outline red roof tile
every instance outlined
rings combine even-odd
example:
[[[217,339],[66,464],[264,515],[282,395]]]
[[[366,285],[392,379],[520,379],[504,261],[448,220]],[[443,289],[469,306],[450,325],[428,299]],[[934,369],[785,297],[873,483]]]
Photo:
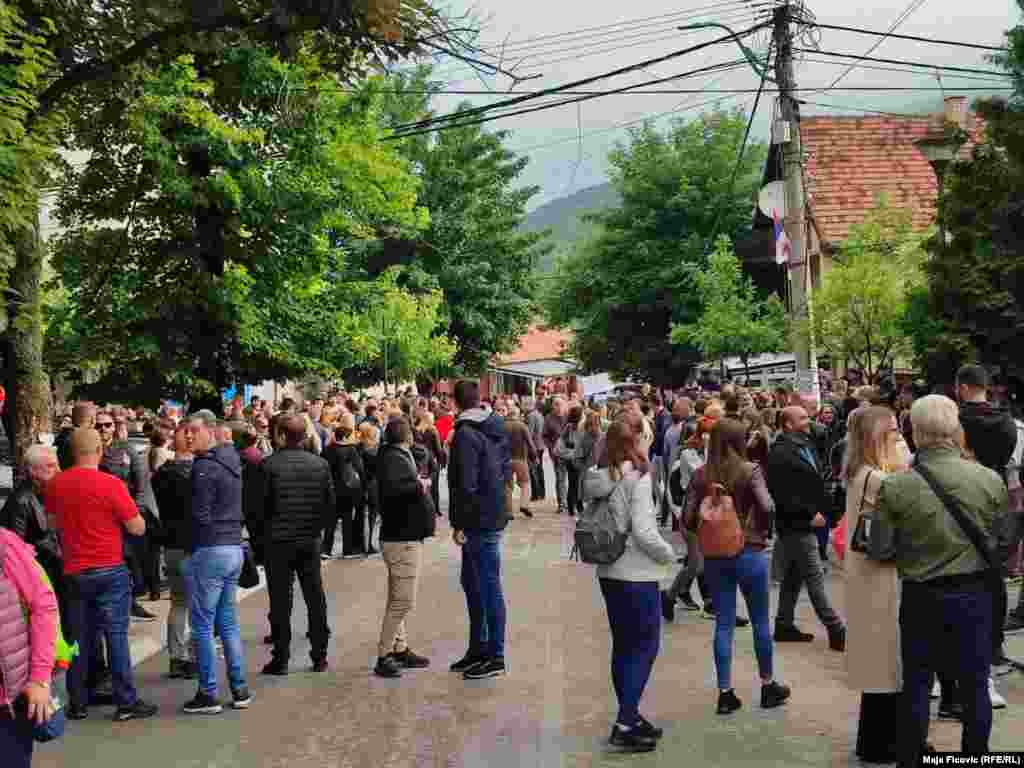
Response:
[[[571,340],[571,336],[564,332],[553,329],[546,329],[539,326],[533,326],[521,337],[518,348],[508,355],[498,357],[496,361],[504,364],[563,358],[565,354],[564,350]]]
[[[850,226],[861,222],[875,205],[880,194],[887,194],[890,205],[911,209],[915,227],[925,228],[933,223],[937,186],[933,170],[913,142],[926,136],[938,134],[943,130],[943,114],[918,117],[806,117],[801,120],[801,135],[805,157],[805,184],[812,211],[822,240],[831,243],[841,242],[847,236]],[[981,120],[973,113],[967,117],[973,142],[979,139],[983,128]],[[970,153],[972,142],[960,149],[961,158]]]

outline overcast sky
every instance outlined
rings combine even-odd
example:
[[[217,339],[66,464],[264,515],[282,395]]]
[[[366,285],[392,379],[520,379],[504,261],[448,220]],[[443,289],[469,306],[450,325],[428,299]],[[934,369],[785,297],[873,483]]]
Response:
[[[625,4],[584,0],[480,0],[471,7],[485,23],[481,38],[482,47],[505,51],[503,62],[524,75],[542,75],[516,86],[517,93],[547,88],[613,70],[722,36],[721,30],[680,32],[677,26],[718,20],[738,31],[753,25],[752,0],[640,0]],[[722,98],[721,107],[751,106],[755,94],[696,93],[607,96],[573,105],[492,122],[487,127],[513,130],[507,145],[531,157],[523,181],[543,188],[530,207],[606,180],[608,148],[627,135],[623,125],[668,112],[686,119],[714,106],[708,101]],[[885,31],[910,7],[918,6],[897,28],[896,33],[999,46],[1004,30],[1020,21],[1017,4],[1003,0],[897,2],[836,0],[814,0],[809,6],[819,22]],[[802,95],[806,100],[842,106],[846,111],[806,106],[803,114],[852,114],[854,108],[919,113],[942,111],[942,95],[983,96],[977,89],[1002,84],[984,76],[959,77],[943,72],[940,82],[932,71],[913,72],[858,68],[846,75],[840,86],[939,89],[908,92],[880,92],[844,90]],[[990,70],[983,51],[888,39],[871,53],[871,57]],[[633,73],[605,80],[588,88],[602,90],[640,83],[739,58],[736,44],[723,44]],[[437,103],[442,112],[454,108],[462,98],[481,105],[504,97],[512,82],[502,75],[481,79],[465,66],[450,60],[439,63],[437,72],[453,90],[496,90],[496,96],[447,96]],[[756,89],[760,78],[748,67],[655,85],[651,89]],[[796,70],[799,86],[826,87],[852,62],[817,53],[804,55]],[[863,55],[879,38],[821,29],[820,50]],[[773,98],[762,98],[754,134],[766,137]],[[656,125],[665,127],[673,115],[656,119]],[[871,67],[909,68],[872,63]]]

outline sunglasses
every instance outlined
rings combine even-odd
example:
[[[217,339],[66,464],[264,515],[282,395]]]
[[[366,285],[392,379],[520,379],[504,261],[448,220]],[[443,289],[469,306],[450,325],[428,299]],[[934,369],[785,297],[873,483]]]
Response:
[[[114,422],[97,422],[95,426],[99,430],[101,430],[114,427]]]

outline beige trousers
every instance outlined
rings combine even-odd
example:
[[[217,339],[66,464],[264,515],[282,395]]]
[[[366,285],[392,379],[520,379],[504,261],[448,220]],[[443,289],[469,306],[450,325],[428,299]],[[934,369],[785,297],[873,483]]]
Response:
[[[403,652],[408,648],[405,623],[405,619],[412,610],[415,603],[422,556],[422,542],[381,542],[382,557],[388,569],[388,595],[379,644],[379,656],[383,657],[393,652]]]

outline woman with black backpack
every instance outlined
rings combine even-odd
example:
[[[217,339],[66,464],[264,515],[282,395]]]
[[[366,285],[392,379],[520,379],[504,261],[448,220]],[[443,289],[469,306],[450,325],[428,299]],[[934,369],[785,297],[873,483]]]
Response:
[[[365,491],[365,470],[355,428],[355,419],[351,413],[346,413],[341,418],[335,432],[335,441],[324,450],[323,457],[330,465],[336,496],[335,513],[325,523],[322,553],[322,559],[331,559],[338,520],[342,522],[343,558],[357,557],[363,554],[361,543],[363,538],[358,536],[359,548],[355,546],[357,539],[354,523],[354,511],[361,504]]]
[[[770,608],[769,558],[765,551],[771,536],[774,514],[774,503],[768,491],[760,466],[747,460],[747,427],[741,422],[726,418],[717,421],[711,430],[706,463],[694,473],[687,497],[684,519],[687,529],[697,533],[704,557],[705,576],[713,596],[716,624],[713,647],[719,690],[717,713],[724,716],[737,710],[742,706],[732,687],[731,672],[734,632],[736,624],[736,587],[743,593],[754,629],[754,643],[762,684],[760,705],[764,708],[778,707],[790,697],[790,689],[774,680]],[[735,532],[736,525],[741,532],[737,538],[739,551],[731,556],[711,549],[710,542],[723,539]],[[715,511],[716,506],[720,517],[704,519]]]

